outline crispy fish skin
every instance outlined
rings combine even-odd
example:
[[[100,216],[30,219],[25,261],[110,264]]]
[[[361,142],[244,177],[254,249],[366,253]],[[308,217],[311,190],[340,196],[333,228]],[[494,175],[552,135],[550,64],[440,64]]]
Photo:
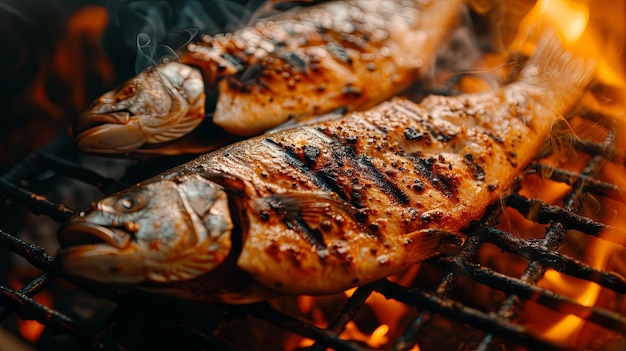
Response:
[[[229,196],[229,207],[233,223],[219,228],[232,228],[230,255],[212,263],[203,276],[199,267],[185,281],[171,280],[167,292],[149,279],[137,283],[137,288],[199,300],[215,299],[231,303],[247,302],[282,294],[323,294],[337,292],[393,274],[438,253],[443,246],[458,243],[458,232],[483,213],[486,207],[508,191],[515,178],[530,161],[547,136],[552,123],[570,110],[592,78],[594,69],[592,64],[563,51],[556,35],[548,35],[538,43],[537,52],[522,72],[520,80],[495,91],[451,97],[430,96],[419,104],[397,98],[365,112],[356,112],[339,119],[256,137],[202,156],[137,186],[134,190],[102,201],[128,198],[134,192],[159,187],[178,188],[206,182],[212,194],[219,193],[217,183]],[[69,220],[69,229],[59,232],[63,248],[59,253],[62,270],[68,274],[103,283],[116,279],[115,274],[96,274],[84,267],[105,267],[112,251],[104,244],[81,246],[81,225],[95,232],[94,224],[107,226],[112,217],[117,227],[125,225],[114,213],[91,210]],[[206,203],[201,211],[177,206],[158,220],[182,226],[192,220],[182,221],[177,217],[183,212],[208,213]],[[175,250],[188,253],[189,247],[180,248],[170,245],[175,251],[159,251],[169,257],[179,257]],[[149,197],[156,203],[174,200],[153,192]],[[187,202],[197,203],[202,194],[193,192]],[[217,247],[225,246],[225,231],[220,229],[220,243]],[[239,277],[250,285],[235,284],[233,277]],[[192,257],[199,256],[205,251],[199,249]],[[143,213],[133,213],[134,218],[142,218]],[[151,211],[151,204],[141,207]]]
[[[295,8],[232,33],[215,35],[187,45],[179,51],[180,62],[164,63],[141,73],[95,101],[78,119],[73,128],[78,147],[85,152],[104,154],[177,154],[212,149],[215,135],[206,135],[190,144],[181,137],[195,129],[204,117],[205,112],[212,112],[213,122],[234,135],[252,136],[279,125],[291,118],[299,119],[322,114],[344,108],[348,110],[361,109],[375,105],[398,93],[420,78],[434,56],[438,45],[457,18],[464,0],[390,0],[386,1],[350,0],[346,1],[329,1],[307,7]],[[192,71],[194,92],[181,88],[189,73],[165,77],[161,71],[177,71]],[[205,111],[205,95],[217,99],[215,111]],[[179,94],[189,101],[179,103],[168,103]],[[202,90],[202,103],[198,103],[197,86]]]

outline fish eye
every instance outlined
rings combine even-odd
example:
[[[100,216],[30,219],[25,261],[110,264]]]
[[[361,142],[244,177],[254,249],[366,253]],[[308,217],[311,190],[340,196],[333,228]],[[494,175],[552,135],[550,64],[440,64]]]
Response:
[[[117,101],[121,101],[127,98],[136,94],[137,90],[136,86],[134,82],[127,84],[119,93],[117,97]]]
[[[140,210],[145,207],[147,203],[147,199],[145,195],[141,193],[128,193],[117,199],[113,205],[113,209],[118,212],[124,213],[128,213],[133,212]]]
[[[133,95],[136,91],[136,87],[133,85],[129,85],[125,88],[124,93],[127,95]]]

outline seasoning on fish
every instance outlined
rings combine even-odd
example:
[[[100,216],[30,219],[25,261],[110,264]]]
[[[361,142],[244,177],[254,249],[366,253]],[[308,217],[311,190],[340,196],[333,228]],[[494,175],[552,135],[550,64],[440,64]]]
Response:
[[[58,233],[62,248],[57,257],[64,274],[95,282],[195,300],[241,303],[287,294],[320,294],[333,293],[391,275],[440,252],[444,246],[460,243],[458,233],[506,192],[546,138],[552,123],[570,110],[592,78],[594,65],[563,50],[555,34],[542,39],[518,80],[497,91],[451,97],[429,96],[420,104],[397,98],[365,112],[354,112],[342,118],[256,137],[209,153],[121,193],[99,201],[70,219]]]
[[[248,136],[258,134],[292,118],[302,118],[326,113],[342,108],[353,110],[373,106],[400,92],[420,77],[442,39],[455,20],[463,4],[462,0],[423,1],[419,0],[372,1],[368,0],[327,1],[313,6],[297,8],[232,33],[201,37],[201,41],[189,44],[179,52],[180,62],[171,62],[152,67],[96,100],[77,120],[72,132],[81,151],[105,154],[150,153],[154,154],[196,152],[200,149],[210,149],[215,137],[207,134],[192,151],[181,145],[171,145],[197,127],[205,116],[205,96],[218,98],[212,121],[233,135]]]

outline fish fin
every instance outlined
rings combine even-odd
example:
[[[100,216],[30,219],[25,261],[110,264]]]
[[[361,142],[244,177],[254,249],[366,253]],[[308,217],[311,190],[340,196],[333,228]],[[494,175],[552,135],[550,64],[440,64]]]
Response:
[[[590,84],[595,72],[595,62],[590,59],[576,56],[564,48],[559,36],[554,29],[548,28],[538,41],[535,51],[522,71],[520,77],[520,82],[538,90],[535,95],[541,98],[541,104],[548,110],[557,113],[572,106],[582,95],[586,86]]]
[[[263,200],[270,208],[284,216],[288,220],[301,219],[305,220],[314,219],[319,219],[324,216],[332,217],[331,213],[339,211],[347,213],[351,215],[355,213],[355,209],[345,202],[332,194],[327,192],[300,192],[294,193],[277,194],[266,197]]]
[[[246,187],[244,180],[238,177],[232,175],[219,172],[199,172],[200,176],[213,182],[223,187],[226,192],[230,194],[240,195],[240,196],[244,194]]]
[[[425,229],[406,234],[406,255],[408,262],[419,262],[434,256],[440,253],[442,249],[452,246],[460,246],[462,242],[461,236],[453,232],[435,229]]]
[[[338,216],[346,216],[353,219],[356,212],[356,210],[340,199],[333,196],[332,194],[324,192],[311,192],[309,193],[279,194],[266,197],[260,200],[257,204],[257,208],[261,214],[264,210],[281,217],[288,227],[296,232],[304,238],[313,247],[319,250],[325,250],[327,241],[340,237],[342,234],[342,229],[337,220]]]

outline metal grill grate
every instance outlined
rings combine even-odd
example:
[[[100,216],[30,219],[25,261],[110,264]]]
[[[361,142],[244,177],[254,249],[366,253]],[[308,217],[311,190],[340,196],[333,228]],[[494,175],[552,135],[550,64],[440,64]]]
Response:
[[[571,189],[562,199],[563,206],[550,205],[541,200],[524,196],[517,191],[488,209],[481,221],[473,223],[466,231],[468,238],[456,255],[435,257],[427,262],[441,271],[441,279],[433,292],[417,287],[407,288],[385,279],[358,288],[325,329],[316,327],[313,322],[290,316],[265,303],[239,306],[223,306],[218,315],[200,328],[163,312],[147,312],[153,320],[149,324],[197,349],[232,350],[238,349],[222,341],[219,335],[220,325],[229,321],[249,317],[272,324],[292,333],[314,340],[308,350],[368,350],[361,344],[340,339],[339,335],[362,307],[372,291],[416,308],[421,312],[389,347],[394,350],[408,350],[425,338],[425,331],[435,318],[445,318],[468,326],[481,333],[480,341],[472,345],[472,349],[483,350],[491,349],[503,343],[526,346],[532,349],[568,349],[563,346],[544,339],[536,332],[515,321],[520,311],[529,300],[564,314],[571,314],[620,334],[626,334],[626,316],[617,311],[584,306],[572,299],[536,285],[547,269],[551,268],[570,276],[596,283],[619,294],[626,293],[626,279],[618,274],[599,270],[557,251],[569,231],[575,230],[594,237],[608,230],[609,225],[579,214],[585,196],[590,195],[621,201],[621,188],[595,178],[606,162],[616,159],[617,152],[611,148],[615,138],[613,130],[607,128],[607,138],[601,143],[579,141],[574,144],[579,153],[590,154],[582,173],[551,167],[548,179],[569,185]],[[84,287],[99,296],[118,303],[118,309],[102,327],[88,327],[67,315],[36,302],[33,298],[50,284],[58,280],[53,258],[41,247],[18,239],[0,228],[0,245],[23,257],[43,273],[18,290],[0,285],[0,319],[4,320],[15,313],[22,319],[34,319],[59,333],[69,335],[81,347],[105,350],[119,350],[133,347],[133,343],[107,330],[113,323],[127,323],[124,308],[129,304],[124,296],[100,288]],[[99,188],[105,194],[124,188],[133,178],[118,181],[101,176],[62,156],[77,152],[66,138],[62,137],[48,147],[30,156],[0,179],[0,186],[5,197],[25,205],[30,212],[47,216],[57,221],[64,221],[73,210],[31,192],[21,185],[34,176],[51,170]],[[506,296],[495,311],[486,311],[471,306],[461,299],[451,297],[461,276],[501,292]],[[512,277],[477,263],[476,255],[485,242],[528,261],[521,278]],[[539,239],[527,239],[495,227],[506,207],[513,209],[530,221],[547,225],[545,236]],[[529,177],[545,173],[548,166],[537,162],[528,167],[524,176]],[[619,242],[618,232],[603,239]],[[144,337],[155,337],[153,330]]]

